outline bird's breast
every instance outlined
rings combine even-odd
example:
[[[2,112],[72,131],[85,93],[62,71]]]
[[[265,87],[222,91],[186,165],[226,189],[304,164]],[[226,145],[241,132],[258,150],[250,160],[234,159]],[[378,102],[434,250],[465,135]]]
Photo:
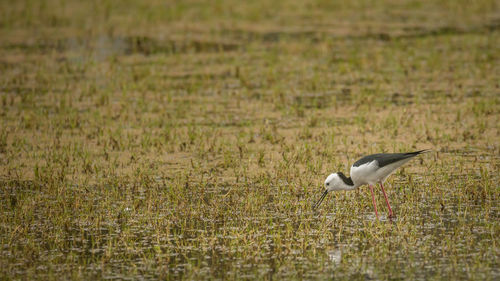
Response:
[[[361,165],[359,166],[352,166],[350,172],[351,177],[356,186],[358,186],[366,184],[372,184],[373,182],[373,176],[378,168],[376,161],[372,161]]]

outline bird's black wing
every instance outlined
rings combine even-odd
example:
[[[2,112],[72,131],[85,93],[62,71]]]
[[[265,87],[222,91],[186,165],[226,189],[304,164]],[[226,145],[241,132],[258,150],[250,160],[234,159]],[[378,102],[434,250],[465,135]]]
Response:
[[[386,153],[374,154],[366,156],[360,159],[353,164],[354,167],[358,167],[364,164],[369,163],[373,161],[377,161],[379,167],[383,167],[390,164],[409,158],[413,157],[422,153],[424,153],[428,151],[429,150],[423,150],[419,151],[406,153]]]

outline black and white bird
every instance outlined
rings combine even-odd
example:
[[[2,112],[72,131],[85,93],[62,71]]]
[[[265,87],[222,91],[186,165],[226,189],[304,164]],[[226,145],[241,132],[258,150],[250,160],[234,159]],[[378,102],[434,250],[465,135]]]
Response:
[[[386,194],[384,188],[383,184],[388,177],[397,169],[409,161],[414,157],[420,154],[431,151],[429,150],[421,150],[419,151],[404,153],[384,153],[368,155],[356,161],[352,166],[350,170],[350,177],[346,177],[342,172],[333,173],[328,176],[324,183],[325,189],[320,199],[314,204],[313,208],[317,208],[322,202],[327,194],[332,191],[349,190],[353,190],[361,186],[366,184],[370,187],[375,213],[378,219],[378,215],[377,208],[373,191],[373,186],[379,183],[382,189],[388,208],[389,214],[389,218],[393,217],[393,213]]]

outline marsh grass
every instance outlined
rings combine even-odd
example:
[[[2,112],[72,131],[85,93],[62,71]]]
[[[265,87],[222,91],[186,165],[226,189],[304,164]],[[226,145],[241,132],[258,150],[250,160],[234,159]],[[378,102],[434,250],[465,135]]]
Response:
[[[410,1],[351,1],[344,3],[326,1],[233,3],[229,1],[180,3],[120,1],[60,3],[52,0],[0,3],[0,117],[0,277],[7,279],[109,279],[114,278],[161,279],[426,279],[499,279],[499,108],[500,45],[498,3],[494,1],[428,1],[423,4]],[[317,212],[310,207],[320,194],[324,177],[334,171],[348,172],[349,165],[362,155],[379,152],[408,151],[425,148],[434,149],[401,169],[389,179],[387,188],[397,219],[388,222],[381,194],[376,194],[383,220],[375,221],[368,189],[332,194]]]

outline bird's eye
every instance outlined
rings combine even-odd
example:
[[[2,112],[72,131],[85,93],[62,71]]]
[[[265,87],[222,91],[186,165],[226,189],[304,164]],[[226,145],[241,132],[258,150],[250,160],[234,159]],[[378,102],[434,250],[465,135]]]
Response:
[[[325,185],[329,186],[329,183],[328,183]]]

